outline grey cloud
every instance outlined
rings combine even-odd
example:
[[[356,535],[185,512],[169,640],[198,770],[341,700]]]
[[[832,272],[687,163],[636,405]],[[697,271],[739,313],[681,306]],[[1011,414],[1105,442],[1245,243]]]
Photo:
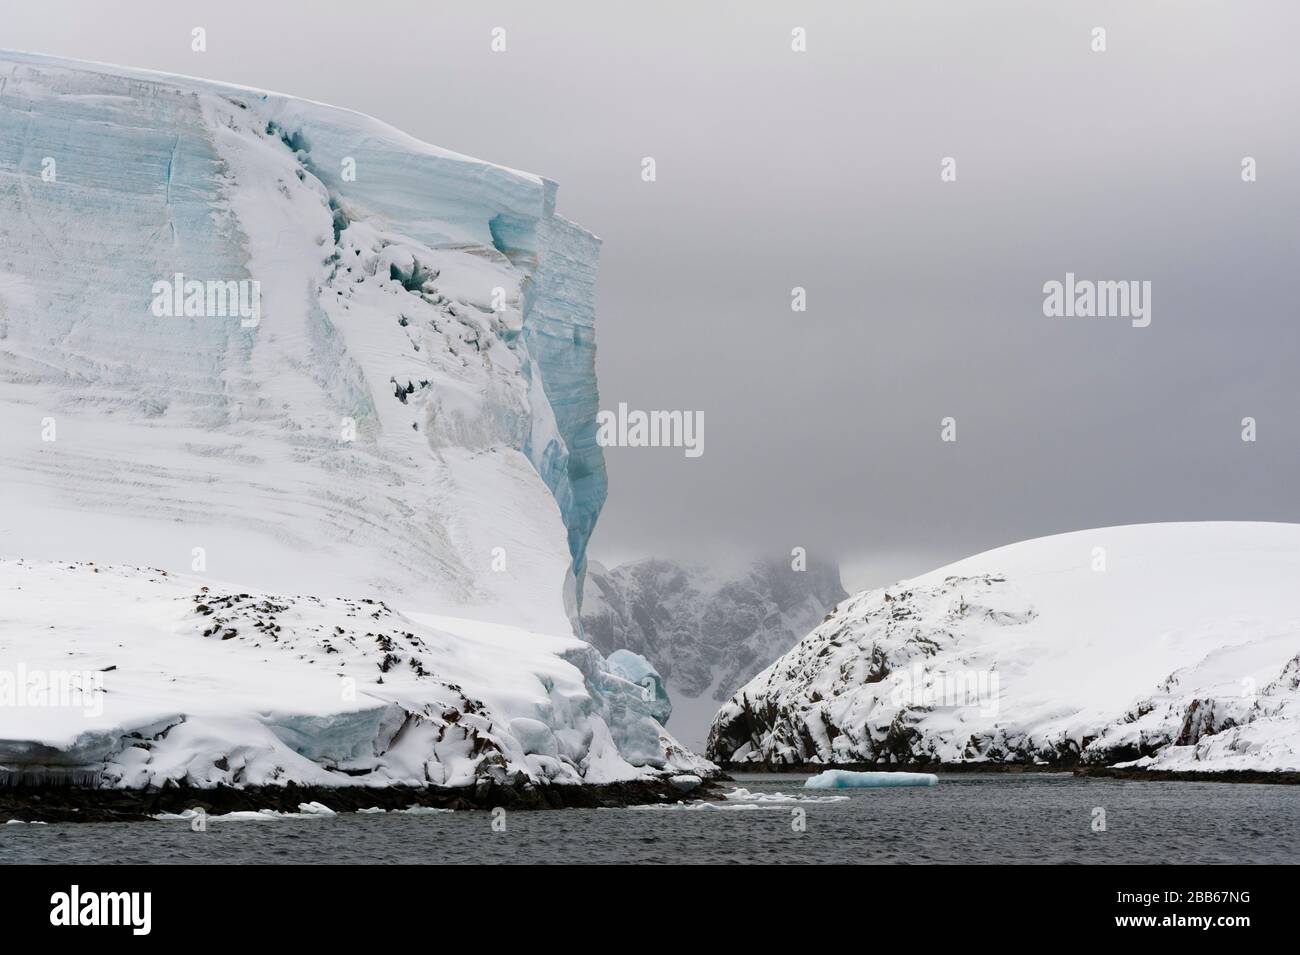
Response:
[[[1300,8],[1286,1],[1215,5],[1040,4],[511,3],[483,5],[374,2],[337,12],[318,3],[223,2],[198,15],[161,1],[111,5],[53,1],[6,10],[5,45],[269,87],[362,110],[441,145],[559,180],[561,211],[604,237],[597,334],[603,405],[704,411],[708,452],[690,460],[677,450],[611,449],[611,495],[591,548],[597,556],[696,555],[724,547],[782,552],[799,543],[843,558],[869,584],[1012,540],[1090,526],[1183,519],[1296,519],[1297,417],[1298,185],[1300,70],[1294,55]],[[1086,278],[1151,280],[1154,321],[1144,330],[1113,320],[1044,318],[1041,285],[1069,271]],[[488,53],[489,29],[507,27],[509,53]],[[1242,184],[1238,166],[1244,155],[1258,158],[1259,182]],[[189,28],[208,28],[208,53],[189,52]],[[789,29],[808,29],[808,53],[789,52]],[[958,442],[939,442],[939,419],[957,418]],[[1108,29],[1108,52],[1089,52],[1089,30]],[[1242,444],[1239,420],[1257,418],[1259,442]],[[808,312],[789,311],[794,285],[808,288]],[[957,158],[957,182],[939,182],[941,157]],[[658,182],[641,182],[640,159],[657,159]]]

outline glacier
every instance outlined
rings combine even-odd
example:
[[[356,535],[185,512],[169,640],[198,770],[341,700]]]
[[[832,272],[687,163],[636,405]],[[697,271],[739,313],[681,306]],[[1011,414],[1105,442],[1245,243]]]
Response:
[[[816,765],[1002,763],[1204,772],[1300,771],[1300,524],[1208,522],[1135,525],[1076,532],[1007,545],[885,588],[862,592],[841,603],[826,621],[732,696],[715,716],[705,752],[719,762]]]
[[[501,603],[521,607],[568,577],[576,617],[586,544],[607,492],[603,459],[595,441],[593,294],[598,240],[555,214],[555,183],[423,144],[367,116],[290,97],[193,80],[10,53],[0,56],[0,376],[6,406],[26,409],[6,428],[5,483],[22,488],[4,512],[8,552],[186,567],[195,546],[224,569],[238,562],[276,589],[360,587],[493,615]],[[155,319],[147,311],[153,282],[175,276],[260,282],[263,314],[257,328],[204,318]],[[515,528],[493,519],[493,499],[537,497],[523,461],[539,474],[554,503],[518,508]],[[74,537],[26,516],[67,506],[88,514]],[[500,546],[509,562],[506,574],[489,572],[492,548]],[[57,441],[38,440],[46,416],[57,425]],[[552,542],[554,514],[564,527],[560,553]]]
[[[289,96],[198,79],[24,53],[0,52],[0,482],[0,585],[7,601],[0,627],[0,669],[92,659],[105,679],[104,713],[0,709],[0,764],[14,779],[57,775],[109,785],[412,782],[458,785],[493,774],[530,782],[594,782],[713,770],[664,731],[643,693],[579,638],[587,544],[607,493],[605,462],[595,439],[594,290],[599,239],[557,214],[555,182],[425,144],[369,116]],[[159,316],[157,284],[187,280],[253,288],[260,306],[254,321],[203,312]],[[99,625],[67,626],[94,605]],[[369,632],[353,626],[363,607],[373,619]]]

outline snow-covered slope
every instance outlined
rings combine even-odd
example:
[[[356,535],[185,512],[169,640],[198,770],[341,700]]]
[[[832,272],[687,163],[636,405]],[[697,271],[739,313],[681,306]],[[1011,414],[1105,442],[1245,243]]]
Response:
[[[103,673],[100,713],[64,704],[0,706],[0,767],[24,780],[54,772],[108,784],[404,781],[457,784],[499,774],[550,782],[603,781],[708,765],[684,753],[658,723],[660,678],[645,664],[636,682],[573,636],[588,540],[605,496],[605,464],[595,438],[593,300],[597,239],[556,214],[553,182],[432,147],[362,114],[275,94],[182,77],[0,52],[0,599],[0,693],[26,695],[38,682]]]
[[[1300,770],[1300,524],[1191,523],[1116,527],[1043,538],[989,551],[891,587],[859,594],[837,608],[835,615],[736,693],[715,718],[707,750],[716,759],[786,762],[1021,761],[1138,765],[1163,770]]]
[[[589,567],[582,620],[586,637],[605,654],[626,647],[650,660],[666,679],[675,715],[671,720],[675,735],[689,744],[702,746],[715,708],[775,657],[785,652],[846,596],[834,565],[813,561],[803,570],[793,570],[789,559],[758,560],[734,569],[683,565],[658,558],[630,562],[609,570],[593,561]]]
[[[597,240],[555,214],[554,183],[429,146],[367,116],[294,98],[185,78],[0,52],[0,482],[0,553],[33,557],[130,562],[189,572],[201,547],[208,574],[277,591],[380,594],[430,609],[567,633],[564,605],[554,599],[572,566],[581,574],[587,539],[605,496],[605,469],[595,437],[593,294]],[[260,313],[254,326],[238,317],[155,315],[155,283],[185,280],[260,283]]]
[[[472,785],[481,780],[540,784],[603,783],[711,768],[680,748],[653,717],[654,698],[607,667],[598,653],[583,641],[460,619],[398,612],[370,598],[284,596],[210,586],[204,580],[140,568],[7,560],[0,566],[0,782],[68,782],[135,788],[172,782],[201,787],[220,785]]]

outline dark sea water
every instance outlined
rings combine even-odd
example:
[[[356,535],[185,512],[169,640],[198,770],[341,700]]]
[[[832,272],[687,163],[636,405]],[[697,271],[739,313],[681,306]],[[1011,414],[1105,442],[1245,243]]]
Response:
[[[193,832],[185,821],[0,827],[0,862],[87,863],[734,863],[1300,863],[1300,786],[1077,779],[1069,775],[945,775],[935,788],[820,791],[802,790],[802,775],[737,775],[734,785],[771,801],[728,801],[727,807],[570,810],[507,813],[504,832],[495,832],[488,812],[355,814],[265,820],[209,819],[206,832]],[[1105,831],[1094,831],[1097,808],[1105,811]],[[805,801],[829,795],[849,796],[839,801]]]

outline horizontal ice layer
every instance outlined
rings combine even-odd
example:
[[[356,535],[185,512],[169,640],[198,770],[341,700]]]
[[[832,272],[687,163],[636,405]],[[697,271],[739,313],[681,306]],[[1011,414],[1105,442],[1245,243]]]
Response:
[[[826,622],[736,693],[716,716],[707,749],[714,759],[784,763],[1035,762],[1058,764],[1134,764],[1159,770],[1300,770],[1300,541],[1300,524],[1190,523],[1127,526],[1077,532],[1010,545],[845,601]]]
[[[593,434],[596,403],[592,302],[597,241],[554,213],[554,183],[426,145],[367,116],[302,100],[199,80],[0,52],[0,477],[8,491],[0,505],[0,546],[6,554],[138,563],[206,573],[278,591],[391,596],[410,606],[560,632],[570,628],[560,592],[581,577],[587,540],[605,495],[605,471]],[[160,317],[152,311],[155,283],[179,274],[191,279],[259,282],[261,313],[255,328],[227,317]]]

